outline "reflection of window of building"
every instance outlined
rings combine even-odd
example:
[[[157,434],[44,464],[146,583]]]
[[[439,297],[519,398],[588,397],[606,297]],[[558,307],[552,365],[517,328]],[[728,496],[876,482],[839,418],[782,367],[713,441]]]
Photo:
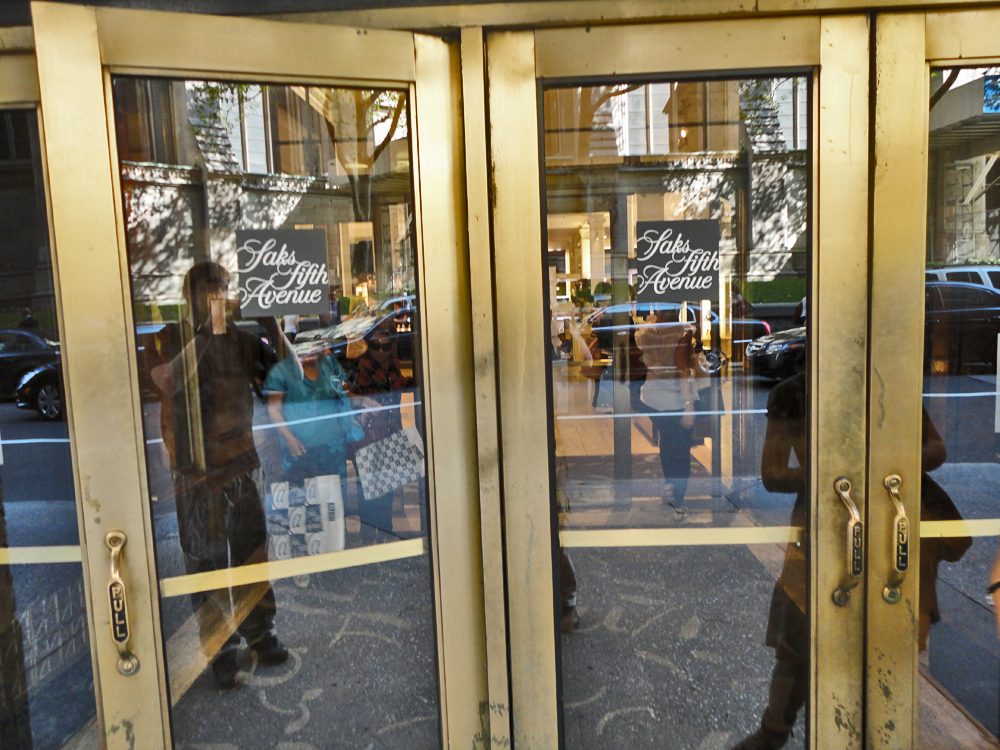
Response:
[[[0,123],[0,161],[6,162],[27,161],[31,159],[31,150],[28,114],[26,110],[3,111]]]

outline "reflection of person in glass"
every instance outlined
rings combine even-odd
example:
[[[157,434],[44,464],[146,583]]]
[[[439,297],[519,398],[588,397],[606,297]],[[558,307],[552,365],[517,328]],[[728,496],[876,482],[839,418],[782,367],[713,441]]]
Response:
[[[738,744],[733,750],[769,750],[783,747],[788,741],[798,713],[806,699],[808,673],[807,664],[808,630],[805,613],[806,560],[800,544],[789,544],[780,576],[773,591],[765,639],[766,645],[774,649],[776,661],[771,680],[767,704],[758,731]],[[761,475],[764,488],[769,492],[796,495],[790,525],[805,529],[807,510],[806,398],[804,349],[797,362],[798,373],[775,386],[767,401],[767,425],[761,463]]]
[[[346,376],[339,362],[327,351],[323,350],[298,357],[292,352],[270,370],[264,385],[269,401],[269,412],[283,440],[282,464],[283,480],[298,483],[309,477],[332,475],[341,477],[342,488],[346,473],[347,443],[359,441],[363,436],[361,429],[350,415],[330,420],[331,415],[348,411],[352,408],[345,390]]]
[[[363,401],[368,408],[389,407],[399,407],[401,402],[401,391],[412,386],[412,379],[403,375],[397,358],[391,333],[380,328],[371,333],[367,340],[367,350],[357,358],[356,375],[352,390],[355,395],[368,397]],[[373,543],[378,529],[391,533],[393,526],[392,520],[394,493],[390,492],[376,498],[365,498],[361,483],[357,484],[362,538],[365,543]],[[386,438],[403,429],[400,408],[383,408],[367,412],[359,419],[364,431],[364,439],[354,447],[359,448]]]
[[[699,397],[691,379],[693,344],[693,328],[678,319],[679,310],[654,307],[651,317],[636,331],[635,338],[646,368],[646,378],[640,390],[640,400],[645,407],[653,411],[650,418],[659,435],[660,460],[665,482],[663,501],[678,503],[684,499],[691,471],[690,453],[695,412],[694,403]]]
[[[274,350],[259,336],[241,329],[225,317],[230,274],[219,264],[204,261],[192,267],[185,278],[184,292],[189,312],[188,342],[178,357],[154,369],[151,378],[164,395],[161,402],[161,431],[169,454],[174,481],[179,537],[189,575],[267,561],[267,529],[260,489],[264,479],[253,436],[254,394],[277,359]],[[289,655],[274,631],[275,597],[269,583],[233,588],[233,603],[227,590],[192,594],[205,652],[211,658],[211,641],[223,643],[212,665],[217,684],[223,688],[237,687],[237,653],[242,635],[262,664],[282,664]],[[236,631],[221,639],[218,634],[228,628],[232,611],[241,600],[246,604],[258,598]],[[288,347],[274,318],[260,320],[270,339],[284,352]]]
[[[805,615],[807,564],[801,545],[787,546],[784,563],[772,596],[765,640],[766,645],[774,649],[776,661],[771,680],[767,705],[758,730],[738,744],[733,750],[776,750],[787,743],[798,714],[808,695],[808,623]],[[774,493],[796,493],[790,525],[804,529],[807,524],[807,484],[806,417],[809,405],[806,398],[805,353],[803,349],[796,362],[797,374],[779,383],[771,392],[767,406],[767,427],[761,462],[761,476],[765,490]],[[942,540],[944,544],[922,542],[919,605],[920,651],[926,650],[929,625],[938,619],[935,586],[938,562],[942,560],[957,561],[971,542],[967,539]],[[960,518],[950,499],[927,474],[945,461],[944,443],[925,410],[923,414],[921,520],[939,520]]]

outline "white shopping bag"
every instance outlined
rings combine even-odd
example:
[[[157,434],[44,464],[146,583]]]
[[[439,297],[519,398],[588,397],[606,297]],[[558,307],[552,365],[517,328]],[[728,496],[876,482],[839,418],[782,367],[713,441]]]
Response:
[[[343,550],[345,546],[345,527],[343,501],[341,493],[340,477],[336,475],[326,475],[306,479],[302,487],[292,486],[287,482],[271,484],[272,506],[277,516],[276,521],[288,531],[271,537],[271,558],[278,560]],[[287,524],[280,523],[287,518]]]

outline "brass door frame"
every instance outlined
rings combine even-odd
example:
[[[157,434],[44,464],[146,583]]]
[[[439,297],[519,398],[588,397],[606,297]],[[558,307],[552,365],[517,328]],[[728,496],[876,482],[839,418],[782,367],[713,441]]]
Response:
[[[132,312],[110,88],[111,71],[150,75],[220,75],[229,79],[407,86],[411,94],[421,308],[430,522],[444,747],[473,747],[483,730],[480,714],[487,701],[472,346],[465,217],[460,73],[457,45],[414,33],[303,25],[260,20],[32,3],[43,119],[52,167],[50,178],[57,269],[62,282],[67,397],[75,452],[85,569],[95,584],[88,591],[99,694],[108,748],[170,747],[167,693],[145,460]],[[114,528],[128,533],[124,575],[129,588],[134,650],[142,666],[135,676],[124,677],[117,672],[117,651],[108,635],[109,605],[102,591],[108,574],[104,535]],[[249,38],[268,43],[251,48],[241,43]]]
[[[812,410],[811,491],[815,501],[811,518],[812,600],[810,747],[860,749],[862,740],[864,586],[858,587],[845,608],[835,606],[830,598],[848,566],[844,534],[848,515],[833,491],[833,479],[844,474],[853,480],[857,500],[864,514],[865,478],[867,315],[868,248],[868,118],[869,34],[866,16],[780,18],[494,32],[486,36],[486,58],[496,305],[494,309],[504,504],[512,714],[515,747],[556,747],[558,743],[551,517],[549,490],[545,313],[540,255],[541,227],[539,144],[537,109],[539,79],[549,76],[578,78],[603,75],[766,70],[797,67],[819,68],[814,80],[814,257],[809,318],[816,322],[811,364]],[[726,38],[725,48],[706,42]],[[483,291],[473,287],[473,304]]]
[[[45,184],[46,209],[49,241],[52,257],[53,288],[57,323],[60,332],[65,330],[64,309],[56,254],[45,135],[40,105],[40,91],[32,27],[12,27],[0,30],[0,109],[31,109],[36,112],[42,177]],[[78,513],[79,541],[78,546],[61,546],[0,549],[0,564],[82,563],[87,549],[82,519]],[[74,491],[77,498],[82,497],[77,467],[77,453],[73,418],[68,408],[69,382],[64,382],[71,460],[74,470]],[[103,730],[103,716],[99,710],[96,716],[81,728],[71,741],[84,748],[96,742],[97,733]],[[95,702],[99,702],[101,687],[96,658],[92,648],[91,657],[94,682]],[[90,571],[87,565],[82,565],[84,588],[90,590]],[[94,632],[93,613],[88,605],[86,622],[89,634]]]
[[[931,66],[990,65],[1000,60],[1000,44],[992,33],[1000,22],[1000,9],[909,13],[891,13],[876,15],[874,145],[871,307],[871,368],[869,474],[869,571],[867,699],[867,748],[914,747],[918,740],[918,620],[919,576],[920,518],[922,369],[924,338],[924,295],[926,252],[930,70]],[[901,587],[901,602],[892,605],[883,600],[882,591],[891,574],[895,510],[882,485],[886,476],[895,473],[902,477],[901,497],[910,522],[910,569]]]

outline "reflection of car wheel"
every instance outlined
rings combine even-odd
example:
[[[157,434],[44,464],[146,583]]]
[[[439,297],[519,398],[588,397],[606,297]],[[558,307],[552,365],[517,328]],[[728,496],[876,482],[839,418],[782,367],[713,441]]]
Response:
[[[62,417],[63,409],[61,394],[57,386],[50,383],[42,385],[36,397],[35,404],[35,408],[42,417],[48,420],[57,420]]]

